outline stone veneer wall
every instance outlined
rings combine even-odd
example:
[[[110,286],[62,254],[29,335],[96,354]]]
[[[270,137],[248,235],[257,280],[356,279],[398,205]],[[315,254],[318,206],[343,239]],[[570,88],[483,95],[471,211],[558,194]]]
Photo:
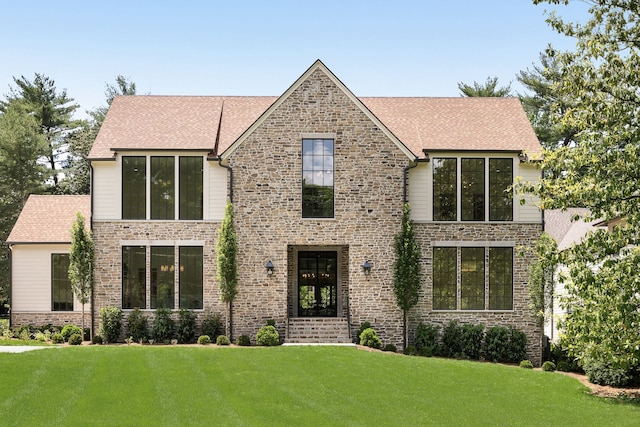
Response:
[[[63,326],[67,324],[73,324],[78,326],[82,325],[82,312],[20,312],[18,313],[11,313],[11,323],[12,327],[19,327],[23,325],[30,325],[38,327],[50,324],[54,326]],[[90,306],[88,303],[85,307],[85,327],[90,327],[91,321]]]
[[[392,290],[393,235],[400,229],[403,200],[403,170],[409,163],[407,156],[321,71],[317,70],[286,98],[228,158],[234,173],[234,203],[239,252],[239,290],[234,313],[235,335],[244,334],[251,335],[270,318],[275,319],[280,333],[284,335],[288,312],[288,296],[289,284],[288,247],[348,247],[348,268],[343,272],[348,283],[352,326],[356,329],[363,321],[370,321],[385,342],[401,343],[402,315],[396,305]],[[304,133],[335,134],[334,173],[335,213],[332,219],[302,219],[302,139]],[[362,273],[361,265],[368,258],[374,266],[369,279]],[[275,264],[273,276],[267,276],[264,266],[269,259]]]
[[[507,223],[480,224],[476,223],[416,223],[414,227],[417,237],[421,243],[423,275],[425,279],[417,306],[411,310],[409,316],[410,330],[414,332],[419,322],[442,326],[452,320],[456,320],[462,323],[482,324],[487,328],[494,326],[514,326],[527,334],[527,355],[535,366],[541,365],[541,347],[542,329],[537,325],[529,306],[529,268],[534,256],[532,252],[525,250],[521,257],[518,253],[521,249],[532,248],[543,230],[541,224]],[[514,242],[513,289],[513,310],[507,311],[432,311],[432,275],[433,243],[445,241],[478,242]]]
[[[95,290],[94,294],[95,310],[95,328],[100,324],[100,308],[108,306],[122,307],[122,241],[137,241],[142,246],[180,246],[180,242],[192,240],[203,241],[203,310],[195,310],[199,314],[210,310],[219,314],[225,319],[227,311],[225,305],[220,302],[219,289],[216,278],[216,254],[215,241],[220,226],[220,222],[194,221],[94,221],[93,226],[93,236],[95,244]],[[147,250],[147,304],[150,300],[149,289],[149,275],[150,267],[149,250]],[[176,269],[175,286],[178,293],[178,269]],[[150,321],[154,310],[147,310]],[[126,310],[124,315],[125,319],[130,310]]]

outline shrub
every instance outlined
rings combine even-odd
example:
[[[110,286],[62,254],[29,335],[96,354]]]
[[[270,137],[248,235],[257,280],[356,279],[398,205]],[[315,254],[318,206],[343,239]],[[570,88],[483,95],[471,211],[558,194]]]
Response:
[[[169,343],[174,336],[175,323],[171,316],[171,310],[167,308],[158,308],[155,312],[155,318],[152,327],[151,335],[156,342]]]
[[[141,342],[145,341],[148,337],[148,322],[147,318],[141,310],[137,307],[127,316],[128,329],[128,333],[132,340],[136,342]]]
[[[383,348],[382,350],[386,352],[392,352],[396,353],[397,351],[397,347],[393,344],[386,344]]]
[[[542,365],[542,370],[548,372],[552,372],[556,371],[556,364],[550,361],[545,361]]]
[[[256,335],[256,344],[260,346],[276,346],[280,344],[279,339],[279,334],[277,330],[274,326],[270,325],[266,325],[259,329]]]
[[[216,345],[221,346],[225,346],[230,345],[230,341],[228,337],[224,335],[219,335],[216,340]]]
[[[26,341],[31,340],[32,336],[29,328],[25,329],[20,329],[18,332],[18,336],[20,340]]]
[[[209,336],[207,335],[202,335],[198,337],[197,343],[201,345],[206,345],[211,343],[211,340]]]
[[[413,345],[409,345],[404,349],[403,354],[413,356],[417,356],[418,354],[418,352],[415,346]]]
[[[100,310],[101,322],[98,333],[106,343],[115,343],[120,338],[122,327],[122,309],[115,307],[105,307]]]
[[[438,337],[439,327],[434,325],[432,326],[426,326],[421,321],[416,329],[414,343],[413,345],[417,355],[430,357],[437,353],[438,347]]]
[[[557,365],[557,370],[563,372],[571,372],[571,368],[570,364],[566,361],[565,360],[561,360]]]
[[[503,326],[495,326],[487,330],[485,337],[485,348],[486,358],[494,362],[515,363],[519,360],[523,360],[526,356],[526,335],[522,332],[512,327],[508,328]]]
[[[53,344],[61,344],[65,342],[64,338],[61,333],[57,333],[59,332],[55,333],[54,333],[51,338]]]
[[[251,344],[250,337],[247,335],[241,335],[238,337],[237,344],[237,345],[242,346],[250,346]]]
[[[9,328],[7,326],[7,328],[3,330],[2,335],[3,338],[6,339],[10,339],[14,337],[14,335],[13,331]]]
[[[462,328],[455,319],[444,325],[442,336],[442,344],[440,348],[440,355],[447,357],[453,357],[457,358],[462,356]]]
[[[364,329],[360,335],[360,345],[366,346],[372,348],[381,348],[382,344],[380,339],[373,328]]]
[[[77,326],[72,324],[68,324],[63,327],[61,333],[65,341],[69,341],[69,339],[72,335],[76,334],[81,335],[82,331],[81,331],[80,327]]]
[[[178,316],[179,316],[176,334],[179,343],[187,344],[195,342],[196,338],[196,317],[195,313],[191,310],[185,309],[180,309]]]
[[[39,332],[36,333],[35,338],[37,340],[41,342],[44,342],[50,339],[51,334],[48,330],[47,333]]]
[[[274,326],[275,328],[276,323],[274,319],[267,319],[266,324],[268,326]]]
[[[211,312],[207,312],[202,321],[202,334],[210,336],[214,340],[223,333],[222,326],[221,318],[219,314],[215,314]]]
[[[103,342],[103,340],[101,336],[99,335],[94,335],[93,339],[92,340],[92,344],[102,344]]]
[[[78,345],[82,344],[82,337],[80,333],[75,333],[70,336],[68,341],[70,345]]]
[[[483,349],[482,344],[484,336],[484,325],[478,325],[464,324],[461,329],[461,349],[462,357],[476,360],[480,358]]]
[[[356,336],[356,343],[359,344],[361,339],[361,335],[364,330],[367,329],[371,328],[371,326],[370,322],[366,321],[360,325],[360,326]]]
[[[568,346],[565,339],[561,339],[559,343],[552,343],[550,347],[550,360],[556,364],[557,370],[567,372],[583,372],[576,358],[569,356],[567,348]]]
[[[629,385],[633,382],[634,378],[633,372],[631,370],[612,366],[608,363],[584,358],[583,362],[584,370],[587,375],[589,381],[594,384],[605,385],[616,387],[624,387]]]
[[[533,365],[532,365],[531,361],[527,360],[523,360],[519,363],[519,367],[522,368],[529,369],[533,369]]]

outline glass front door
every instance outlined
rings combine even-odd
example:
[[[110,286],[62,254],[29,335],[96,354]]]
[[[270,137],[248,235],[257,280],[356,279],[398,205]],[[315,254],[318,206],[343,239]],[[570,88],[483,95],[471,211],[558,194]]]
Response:
[[[337,251],[300,251],[298,254],[298,315],[308,317],[312,316],[321,317],[337,317]]]

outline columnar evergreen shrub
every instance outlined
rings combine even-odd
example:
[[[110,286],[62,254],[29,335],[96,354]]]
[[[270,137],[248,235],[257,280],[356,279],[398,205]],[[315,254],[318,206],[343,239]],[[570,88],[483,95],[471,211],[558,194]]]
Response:
[[[421,321],[415,331],[415,337],[413,345],[417,354],[421,356],[430,357],[437,353],[438,347],[438,337],[439,327],[436,325],[424,325]]]
[[[511,327],[495,326],[488,329],[485,336],[485,357],[489,360],[496,362],[509,363],[515,363],[526,358],[526,336],[523,332]]]
[[[461,347],[462,357],[476,360],[480,358],[483,349],[484,327],[483,325],[477,325],[465,324],[462,326],[461,337]]]
[[[151,333],[152,337],[156,342],[169,343],[174,337],[175,323],[171,316],[171,310],[167,308],[158,308],[155,312],[155,316]]]
[[[257,345],[262,346],[276,346],[280,344],[279,339],[279,334],[277,330],[274,326],[270,325],[266,325],[259,329],[256,335],[256,341]]]
[[[113,343],[117,342],[120,336],[122,328],[122,309],[115,307],[105,307],[100,310],[101,322],[99,329],[99,336],[100,334],[106,343]]]
[[[457,358],[462,356],[462,328],[456,320],[452,320],[444,326],[442,336],[442,343],[440,349],[440,354],[445,357],[453,357]]]
[[[360,335],[360,345],[361,345],[373,348],[379,348],[382,346],[382,342],[373,328],[366,328]]]
[[[202,327],[201,327],[203,335],[208,335],[211,339],[215,341],[219,335],[223,333],[222,327],[222,323],[220,315],[216,313],[208,312],[204,315],[202,322]]]
[[[176,334],[179,343],[187,344],[195,342],[196,334],[196,317],[195,313],[191,310],[185,309],[180,309],[178,316],[179,316]]]
[[[147,318],[144,314],[140,309],[136,307],[129,315],[127,318],[128,328],[128,335],[136,342],[141,342],[147,340],[148,336],[148,322]]]
[[[71,335],[76,334],[80,335],[82,333],[81,328],[77,326],[72,324],[68,324],[63,327],[61,333],[65,341],[69,341],[69,339]]]

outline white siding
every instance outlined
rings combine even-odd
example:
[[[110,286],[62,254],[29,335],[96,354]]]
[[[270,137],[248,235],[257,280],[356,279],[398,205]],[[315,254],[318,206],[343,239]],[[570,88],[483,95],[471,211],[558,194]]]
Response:
[[[121,181],[120,164],[119,157],[118,161],[92,162],[93,170],[93,210],[92,214],[94,220],[109,220],[120,219],[121,213],[121,199],[120,195],[121,189]]]
[[[415,168],[409,169],[408,178],[408,201],[411,207],[411,216],[413,221],[426,221],[431,220],[432,215],[431,202],[432,197],[431,182],[432,178],[431,169],[431,163],[421,162]]]
[[[521,222],[542,223],[542,214],[539,205],[539,198],[533,195],[517,194],[516,193],[514,203],[514,221]],[[530,182],[535,182],[540,181],[541,171],[534,166],[527,164],[518,164],[516,174],[521,181]],[[520,202],[521,198],[525,200],[525,204],[521,206]]]
[[[12,293],[11,306],[12,312],[51,312],[51,254],[56,253],[69,253],[69,245],[14,245],[12,251]],[[81,311],[81,304],[75,300],[74,311]]]
[[[204,200],[205,206],[208,207],[208,213],[205,209],[205,219],[214,220],[222,220],[224,213],[227,197],[227,181],[228,171],[216,162],[207,162],[209,167],[205,169],[209,172],[204,174],[205,183],[204,190],[205,191]]]

